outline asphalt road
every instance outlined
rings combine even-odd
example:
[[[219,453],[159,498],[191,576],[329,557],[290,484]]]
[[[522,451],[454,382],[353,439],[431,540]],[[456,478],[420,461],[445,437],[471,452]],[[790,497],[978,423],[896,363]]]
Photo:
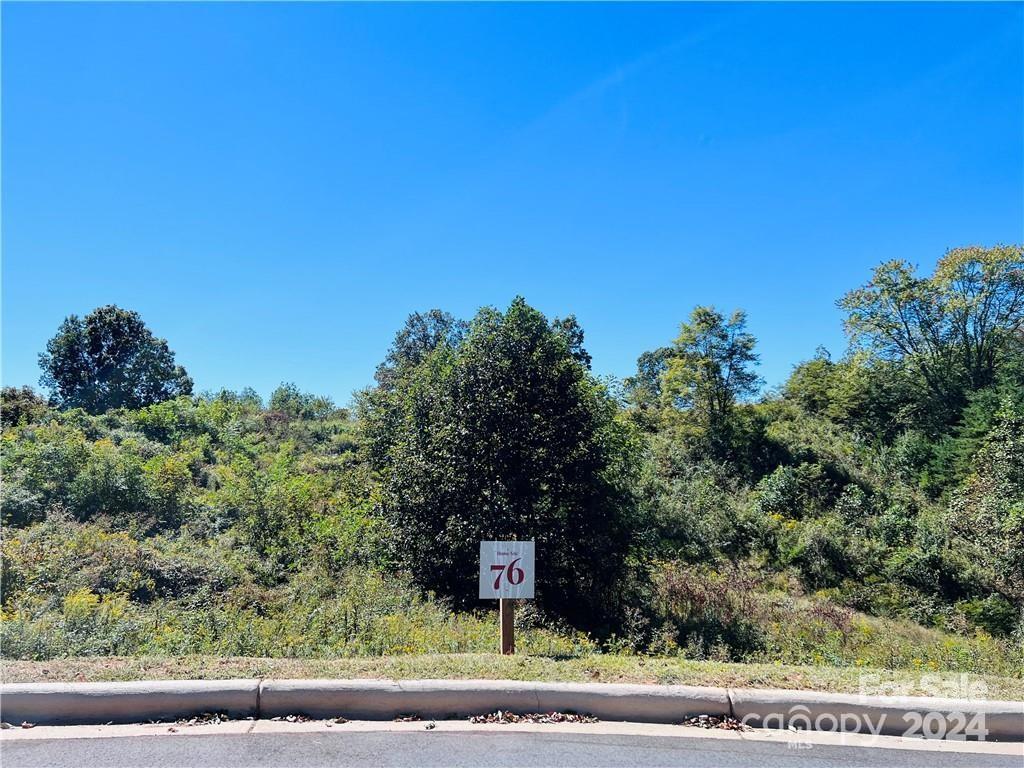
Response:
[[[201,766],[205,768],[385,766],[513,766],[517,768],[536,766],[601,768],[605,766],[657,766],[723,768],[746,766],[769,768],[824,766],[897,766],[935,768],[1003,766],[1021,768],[1022,758],[1018,755],[952,753],[825,745],[796,749],[784,743],[715,739],[609,734],[494,732],[340,732],[154,736],[126,736],[115,738],[75,738],[5,741],[0,746],[3,768],[28,768],[38,766],[77,768],[127,768]]]

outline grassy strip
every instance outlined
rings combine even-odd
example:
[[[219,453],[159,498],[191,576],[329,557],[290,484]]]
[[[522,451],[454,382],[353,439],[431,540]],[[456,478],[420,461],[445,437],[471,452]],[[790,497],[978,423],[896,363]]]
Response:
[[[44,661],[0,661],[0,678],[4,682],[109,681],[156,679],[302,678],[477,679],[501,679],[576,682],[605,682],[819,690],[846,693],[967,696],[969,686],[980,686],[988,699],[1024,699],[1024,679],[923,671],[728,663],[634,656],[594,655],[565,659],[520,655],[505,658],[494,654],[442,654],[316,659],[191,656],[181,657],[85,657]]]

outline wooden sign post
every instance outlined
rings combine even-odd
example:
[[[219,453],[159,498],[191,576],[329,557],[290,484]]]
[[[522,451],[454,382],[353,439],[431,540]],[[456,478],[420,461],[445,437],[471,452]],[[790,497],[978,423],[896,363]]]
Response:
[[[479,599],[499,599],[500,638],[499,649],[503,655],[515,654],[514,625],[514,599],[534,599],[534,542],[503,541],[481,541],[480,549]]]
[[[515,605],[514,600],[507,598],[499,598],[499,605],[500,627],[500,653],[503,655],[511,655],[515,653],[514,620]]]

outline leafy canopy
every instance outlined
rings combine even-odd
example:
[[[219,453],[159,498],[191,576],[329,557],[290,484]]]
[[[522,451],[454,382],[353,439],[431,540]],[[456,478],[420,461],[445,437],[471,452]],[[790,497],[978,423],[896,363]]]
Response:
[[[993,384],[1010,348],[1024,328],[1024,249],[1020,246],[997,246],[989,248],[971,247],[951,250],[940,260],[932,277],[918,277],[909,262],[895,260],[878,265],[869,284],[845,294],[838,305],[848,313],[844,324],[853,346],[870,350],[883,359],[902,361],[918,374],[933,399],[933,407],[942,409],[950,417],[955,417],[965,403],[967,394]]]
[[[757,340],[746,329],[746,314],[738,309],[727,319],[712,307],[699,306],[693,310],[688,322],[683,323],[668,359],[662,382],[663,395],[678,407],[691,410],[707,425],[716,425],[725,420],[736,402],[756,392],[761,381],[751,368],[759,361],[754,349]]]
[[[95,310],[82,319],[74,314],[66,318],[40,358],[40,366],[44,370],[39,383],[51,390],[53,401],[62,408],[82,408],[93,415],[118,407],[135,409],[191,393],[193,383],[183,367],[176,365],[174,354],[164,339],[155,338],[138,313],[109,305]]]

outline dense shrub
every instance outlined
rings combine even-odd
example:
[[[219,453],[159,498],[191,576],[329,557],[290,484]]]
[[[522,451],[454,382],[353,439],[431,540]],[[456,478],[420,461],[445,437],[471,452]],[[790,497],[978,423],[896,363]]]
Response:
[[[374,468],[382,475],[378,507],[387,524],[394,557],[425,588],[452,598],[462,607],[476,603],[479,542],[483,540],[533,539],[537,550],[537,600],[544,610],[562,617],[575,626],[607,633],[622,599],[619,589],[637,526],[631,481],[636,469],[631,431],[616,416],[615,403],[581,363],[582,352],[562,330],[519,298],[504,313],[491,309],[480,310],[457,347],[442,343],[364,398],[363,405]]]

